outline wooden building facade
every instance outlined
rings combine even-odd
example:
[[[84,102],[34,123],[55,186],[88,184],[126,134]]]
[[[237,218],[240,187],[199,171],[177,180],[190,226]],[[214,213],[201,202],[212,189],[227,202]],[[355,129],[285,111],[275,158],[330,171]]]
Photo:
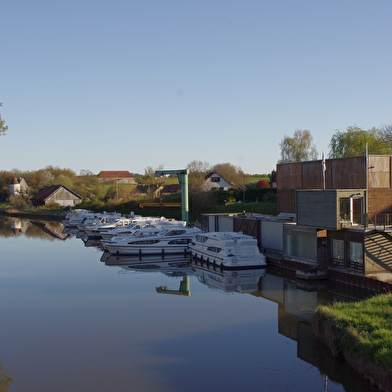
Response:
[[[383,155],[371,155],[355,157],[283,164],[277,165],[277,179],[278,213],[296,213],[296,227],[285,230],[284,241],[286,245],[284,252],[286,258],[303,260],[303,248],[316,249],[315,257],[311,257],[315,265],[324,269],[362,276],[388,276],[391,280],[392,266],[392,157]],[[297,240],[291,241],[294,233]],[[290,241],[294,245],[289,247]],[[301,230],[306,234],[302,235]]]
[[[278,213],[296,213],[296,190],[355,190],[362,192],[364,213],[371,217],[380,214],[392,214],[392,156],[386,155],[370,155],[354,157],[322,160],[282,164],[277,164],[277,185]]]

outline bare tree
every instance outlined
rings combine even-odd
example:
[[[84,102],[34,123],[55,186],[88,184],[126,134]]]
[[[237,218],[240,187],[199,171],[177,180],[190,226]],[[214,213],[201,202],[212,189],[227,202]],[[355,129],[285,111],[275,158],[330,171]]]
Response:
[[[388,146],[391,151],[392,151],[392,123],[388,125],[383,125],[380,130],[382,134],[382,138],[384,143]]]
[[[189,186],[191,191],[195,190],[200,189],[200,188],[204,181],[206,176],[210,170],[210,166],[208,162],[203,162],[199,160],[192,160],[187,166],[188,171],[189,169]]]

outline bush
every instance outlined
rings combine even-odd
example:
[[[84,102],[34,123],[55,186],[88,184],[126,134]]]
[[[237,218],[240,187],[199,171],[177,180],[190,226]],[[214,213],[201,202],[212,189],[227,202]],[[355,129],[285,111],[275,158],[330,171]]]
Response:
[[[25,209],[29,207],[29,200],[27,196],[22,195],[20,196],[10,196],[9,199],[9,205],[12,207],[19,209]]]

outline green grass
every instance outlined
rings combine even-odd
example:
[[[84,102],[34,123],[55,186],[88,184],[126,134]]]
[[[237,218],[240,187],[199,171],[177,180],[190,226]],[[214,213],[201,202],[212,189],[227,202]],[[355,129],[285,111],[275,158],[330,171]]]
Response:
[[[392,370],[392,294],[383,294],[371,298],[362,302],[352,303],[342,303],[332,306],[321,306],[316,309],[315,316],[319,315],[325,324],[333,325],[338,332],[340,347],[352,355],[376,363],[380,363],[387,369]]]

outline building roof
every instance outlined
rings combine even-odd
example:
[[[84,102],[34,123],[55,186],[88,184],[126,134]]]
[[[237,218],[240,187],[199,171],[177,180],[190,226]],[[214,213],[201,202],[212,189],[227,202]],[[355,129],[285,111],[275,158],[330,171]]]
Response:
[[[81,199],[83,198],[65,186],[63,185],[53,185],[51,186],[43,188],[40,192],[39,192],[30,199],[33,200],[45,200],[47,199],[60,189],[63,188],[77,197]]]
[[[162,190],[163,193],[171,193],[180,192],[181,190],[181,184],[168,184],[170,185],[165,185]]]
[[[230,184],[230,182],[228,181],[218,173],[216,172],[212,172],[208,173],[205,177],[205,180],[207,180],[213,176],[214,174],[218,176],[225,181]]]
[[[133,174],[128,171],[102,171],[98,174],[98,178],[132,178],[134,177]]]

